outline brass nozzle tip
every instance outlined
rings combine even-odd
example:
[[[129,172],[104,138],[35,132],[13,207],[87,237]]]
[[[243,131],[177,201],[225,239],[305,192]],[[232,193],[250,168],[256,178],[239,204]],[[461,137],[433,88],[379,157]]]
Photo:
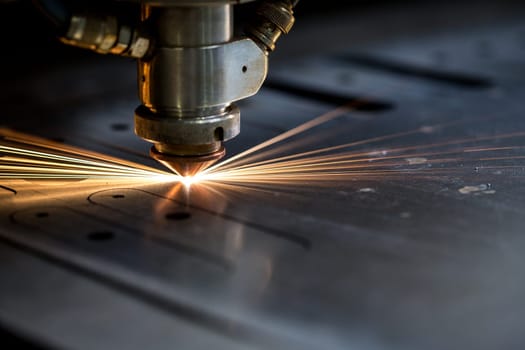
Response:
[[[226,151],[223,145],[216,151],[208,154],[191,156],[192,155],[177,155],[159,152],[153,145],[150,151],[150,156],[174,172],[183,177],[194,176],[223,158],[226,152]]]

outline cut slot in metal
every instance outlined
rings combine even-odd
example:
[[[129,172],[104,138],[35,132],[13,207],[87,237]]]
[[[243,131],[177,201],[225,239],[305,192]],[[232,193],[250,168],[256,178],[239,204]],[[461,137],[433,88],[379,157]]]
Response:
[[[358,111],[371,112],[381,112],[389,110],[393,108],[393,104],[389,102],[377,100],[376,99],[372,100],[358,96],[354,96],[346,94],[342,94],[334,91],[329,91],[321,90],[311,86],[302,86],[298,84],[285,81],[275,80],[271,79],[265,83],[264,87],[287,94],[320,102],[338,106],[350,104],[356,105],[353,108]]]
[[[452,85],[464,88],[477,89],[488,88],[493,86],[492,82],[488,79],[468,74],[439,70],[433,68],[416,65],[409,63],[401,62],[383,58],[366,55],[352,54],[350,55],[340,55],[335,57],[336,60],[365,68],[398,75],[406,77],[410,77],[424,79],[429,81]]]

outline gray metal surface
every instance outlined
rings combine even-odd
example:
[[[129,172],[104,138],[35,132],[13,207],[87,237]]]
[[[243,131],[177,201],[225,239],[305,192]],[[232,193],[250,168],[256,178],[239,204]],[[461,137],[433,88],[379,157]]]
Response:
[[[277,186],[237,189],[221,186],[187,192],[174,191],[173,184],[114,185],[83,182],[55,185],[17,180],[0,182],[0,325],[45,345],[75,349],[259,348],[263,349],[521,349],[525,340],[523,295],[525,291],[524,262],[525,160],[517,158],[499,164],[497,169],[480,160],[466,162],[456,171],[432,178],[414,176],[334,182],[331,186]],[[341,49],[342,35],[335,49],[293,60],[279,59],[265,89],[242,105],[242,134],[225,146],[232,155],[353,99],[367,97],[365,106],[326,126],[326,130],[338,130],[327,144],[359,140],[426,127],[427,133],[360,147],[364,152],[493,134],[500,135],[525,130],[523,99],[525,95],[525,25],[505,19],[483,26],[426,35],[420,40],[402,36],[364,46]],[[133,66],[113,59],[39,74],[18,82],[3,99],[2,124],[130,160],[155,165],[147,156],[148,146],[133,135],[131,115],[135,104]],[[488,147],[502,144],[497,138],[481,143]],[[32,95],[31,104],[20,103]],[[523,137],[513,145],[524,146]],[[454,127],[441,126],[455,121]]]

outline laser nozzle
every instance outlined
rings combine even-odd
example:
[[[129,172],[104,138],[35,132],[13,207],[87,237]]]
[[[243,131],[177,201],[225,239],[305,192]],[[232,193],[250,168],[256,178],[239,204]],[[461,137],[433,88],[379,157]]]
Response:
[[[223,145],[217,151],[202,155],[177,155],[159,152],[153,145],[150,151],[150,156],[174,172],[181,176],[186,177],[190,176],[192,177],[215,163],[224,157],[226,151]]]

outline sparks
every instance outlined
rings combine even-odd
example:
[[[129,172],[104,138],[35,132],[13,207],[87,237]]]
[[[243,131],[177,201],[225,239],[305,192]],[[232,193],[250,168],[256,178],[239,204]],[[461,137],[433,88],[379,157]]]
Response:
[[[0,178],[51,179],[113,179],[133,178],[159,182],[176,182],[189,190],[193,185],[209,183],[267,185],[331,185],[336,182],[360,179],[375,180],[437,177],[463,174],[471,169],[524,169],[523,164],[518,164],[519,160],[525,159],[525,146],[519,143],[525,136],[525,132],[517,131],[504,134],[490,134],[430,142],[432,132],[455,127],[466,121],[424,126],[415,129],[364,139],[360,139],[320,148],[323,141],[331,138],[335,133],[325,129],[307,136],[306,134],[316,128],[349,113],[352,109],[352,104],[333,110],[272,138],[192,176],[185,177],[119,159],[0,128]],[[402,142],[406,137],[416,138],[421,137],[424,142],[404,146]]]
[[[354,179],[367,179],[376,180],[412,177],[437,177],[464,173],[470,169],[489,169],[497,168],[506,169],[525,169],[522,164],[516,165],[516,161],[524,158],[525,146],[515,143],[525,137],[525,132],[520,132],[453,139],[437,142],[427,142],[414,145],[370,149],[370,147],[383,142],[398,143],[408,136],[423,136],[435,131],[455,127],[464,122],[453,122],[444,124],[425,126],[412,130],[325,147],[317,147],[323,138],[317,137],[304,137],[305,132],[333,120],[350,111],[351,106],[346,106],[331,111],[215,165],[197,175],[199,182],[223,182],[245,184],[272,184],[295,185],[330,184],[336,181],[344,181]],[[315,148],[295,153],[289,150],[306,146],[308,140],[312,142]],[[509,145],[495,146],[491,144],[508,141]],[[296,141],[290,139],[298,135],[303,137]]]
[[[174,175],[152,168],[120,159],[62,144],[36,137],[23,134],[7,129],[0,129],[0,178],[43,179],[119,179],[127,178],[148,179],[154,181],[174,181]]]

